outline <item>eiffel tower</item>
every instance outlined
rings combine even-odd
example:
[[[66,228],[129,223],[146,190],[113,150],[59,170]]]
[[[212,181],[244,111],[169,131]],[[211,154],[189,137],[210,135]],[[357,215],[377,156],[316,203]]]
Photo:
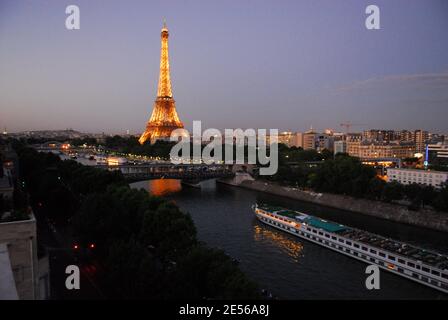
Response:
[[[152,144],[157,140],[168,140],[172,131],[179,128],[183,128],[183,124],[180,120],[176,111],[175,103],[172,92],[170,77],[170,73],[168,47],[168,41],[169,33],[165,21],[161,33],[161,48],[160,69],[158,86],[157,97],[154,103],[152,115],[147,123],[145,133],[144,131],[139,140],[140,144],[144,144],[148,139]]]

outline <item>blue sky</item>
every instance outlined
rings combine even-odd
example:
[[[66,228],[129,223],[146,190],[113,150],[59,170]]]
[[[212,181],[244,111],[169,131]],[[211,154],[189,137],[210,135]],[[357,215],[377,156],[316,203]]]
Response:
[[[0,127],[7,127],[9,131],[71,128],[91,132],[141,132],[151,112],[157,86],[162,20],[166,18],[170,34],[170,57],[173,92],[180,118],[189,129],[193,120],[203,120],[203,127],[228,128],[277,128],[284,130],[304,131],[311,126],[320,130],[330,128],[342,130],[339,123],[349,121],[365,125],[353,128],[417,129],[422,128],[438,132],[447,132],[448,106],[448,0],[405,0],[383,1],[378,0],[234,1],[102,1],[96,0],[42,1],[0,0]],[[65,28],[65,6],[77,4],[81,12],[81,30],[70,31]],[[367,30],[364,25],[366,7],[374,3],[381,9],[381,30]]]

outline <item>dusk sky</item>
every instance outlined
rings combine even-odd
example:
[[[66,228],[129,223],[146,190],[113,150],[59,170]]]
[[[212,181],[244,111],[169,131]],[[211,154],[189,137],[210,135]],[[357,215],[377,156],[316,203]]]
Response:
[[[40,1],[0,0],[0,127],[11,131],[73,128],[84,132],[139,133],[143,130],[152,110],[157,88],[160,48],[160,30],[165,17],[169,29],[171,76],[178,114],[188,129],[194,120],[203,120],[203,127],[226,128],[277,128],[281,130],[306,131],[311,125],[319,131],[329,128],[342,131],[339,123],[348,121],[365,125],[353,127],[352,132],[369,128],[400,129],[423,129],[448,133],[448,0],[376,0],[212,1],[100,1],[96,0]],[[365,26],[365,7],[370,4],[378,5],[381,11],[381,30],[367,30]],[[65,29],[65,7],[71,4],[79,5],[81,15],[81,30]]]

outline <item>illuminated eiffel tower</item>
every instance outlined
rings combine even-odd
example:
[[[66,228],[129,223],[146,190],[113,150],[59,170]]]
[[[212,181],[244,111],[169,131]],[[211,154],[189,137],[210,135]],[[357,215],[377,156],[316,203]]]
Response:
[[[175,103],[172,92],[170,77],[170,73],[168,47],[168,41],[169,33],[165,21],[161,33],[161,47],[160,70],[157,97],[154,103],[152,115],[147,123],[145,132],[141,136],[139,139],[140,144],[144,143],[148,140],[152,143],[160,139],[165,140],[169,139],[172,131],[179,128],[183,128],[183,124],[180,120],[176,111]]]

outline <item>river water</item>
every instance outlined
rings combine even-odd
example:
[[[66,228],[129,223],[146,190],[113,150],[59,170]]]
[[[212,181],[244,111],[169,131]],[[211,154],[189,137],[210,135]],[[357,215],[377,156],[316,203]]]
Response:
[[[366,264],[267,226],[257,221],[251,209],[251,205],[258,201],[282,206],[324,218],[434,250],[448,253],[448,236],[441,233],[381,220],[344,211],[324,207],[216,183],[212,180],[201,183],[202,188],[198,189],[184,186],[177,180],[162,179],[131,183],[133,188],[143,188],[152,194],[162,196],[172,200],[184,211],[192,216],[198,232],[198,238],[210,246],[219,248],[240,261],[240,267],[249,277],[281,299],[448,299],[448,295],[384,271],[380,273],[380,290],[367,290],[365,286],[365,272]]]
[[[162,196],[175,202],[184,212],[188,212],[193,219],[197,229],[199,239],[212,247],[219,248],[240,261],[240,267],[249,277],[281,299],[448,299],[448,295],[384,271],[380,273],[381,290],[367,290],[364,283],[367,276],[365,272],[366,264],[260,223],[254,216],[251,206],[257,201],[285,207],[392,238],[433,250],[448,254],[448,235],[443,233],[382,220],[349,212],[298,201],[217,183],[213,180],[202,182],[200,189],[181,185],[180,180],[166,179],[139,181],[129,185],[135,188],[143,188],[153,195]],[[85,159],[81,157],[76,160],[85,165],[96,165],[95,161]],[[62,160],[69,157],[62,155]]]

